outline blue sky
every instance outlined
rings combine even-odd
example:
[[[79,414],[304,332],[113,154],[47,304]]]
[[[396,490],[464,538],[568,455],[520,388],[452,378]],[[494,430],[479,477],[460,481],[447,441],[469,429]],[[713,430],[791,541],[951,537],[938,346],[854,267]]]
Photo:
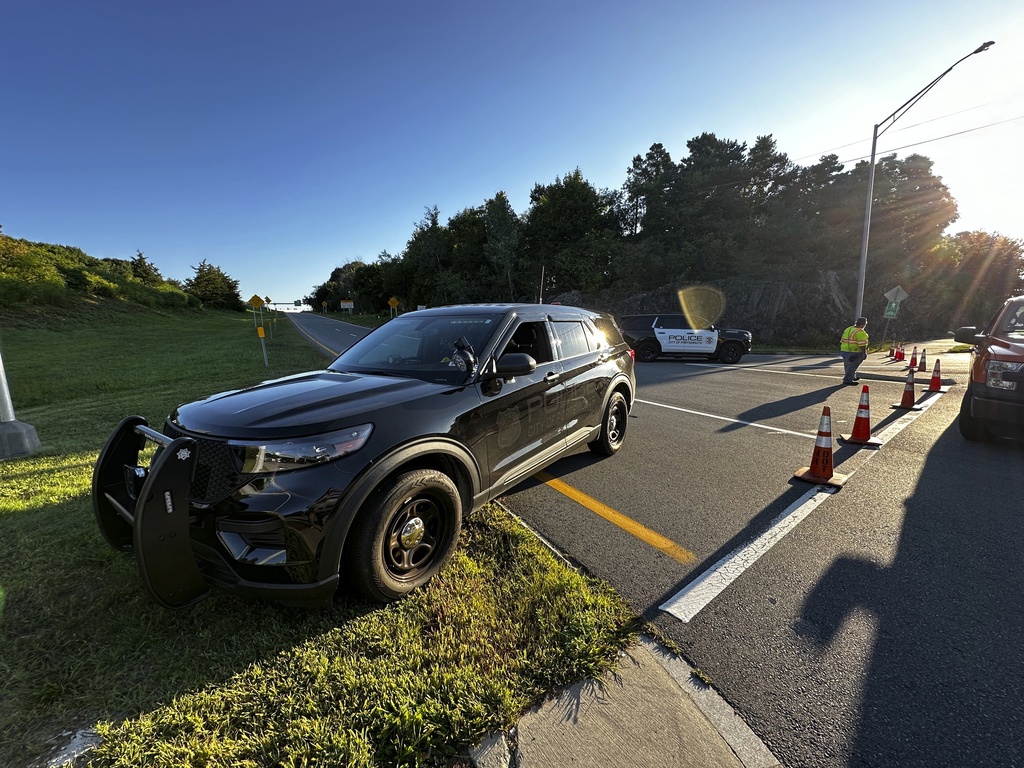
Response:
[[[948,67],[989,39],[997,45],[961,63],[881,138],[878,150],[929,155],[960,206],[961,218],[950,230],[979,229],[1024,239],[1024,8],[1018,0],[826,3],[814,2],[566,2],[352,2],[13,0],[4,7],[0,67],[0,221],[7,236],[78,246],[93,256],[130,259],[141,249],[167,278],[187,279],[204,258],[238,280],[243,300],[255,294],[288,303],[309,293],[343,263],[401,252],[425,209],[437,204],[443,220],[504,190],[519,213],[526,212],[530,188],[578,168],[598,188],[619,188],[633,156],[661,141],[676,160],[686,155],[686,141],[704,131],[748,143],[768,133],[793,160],[808,165],[829,151],[850,162],[869,154],[872,128]],[[859,260],[859,242],[850,245],[852,270]]]

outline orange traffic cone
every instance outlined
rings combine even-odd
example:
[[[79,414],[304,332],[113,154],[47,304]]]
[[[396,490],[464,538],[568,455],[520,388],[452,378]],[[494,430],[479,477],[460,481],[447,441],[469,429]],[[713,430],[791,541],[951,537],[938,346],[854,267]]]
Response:
[[[950,387],[943,387],[941,383],[940,361],[936,360],[930,382],[927,392],[947,392]]]
[[[795,478],[818,484],[824,484],[840,487],[847,481],[848,475],[835,474],[833,470],[833,448],[831,432],[831,421],[830,408],[826,404],[823,408],[810,466],[798,469],[794,474]]]
[[[916,410],[923,410],[922,407],[916,404],[915,399],[914,369],[912,366],[909,371],[902,399],[900,403],[893,403],[891,407],[895,409]]]
[[[883,445],[881,439],[872,436],[870,424],[869,389],[868,385],[863,385],[861,396],[852,434],[840,436],[841,442],[876,447]]]
[[[926,349],[922,349],[921,357],[917,369],[918,372],[927,372],[926,359]]]
[[[903,361],[905,358],[905,352],[903,343],[901,343],[897,346],[896,359],[898,361]]]
[[[909,369],[916,369],[918,364],[917,359],[917,347],[914,345],[912,354],[909,365]]]
[[[895,354],[895,341],[893,341],[890,346],[887,357],[892,358],[894,358]]]

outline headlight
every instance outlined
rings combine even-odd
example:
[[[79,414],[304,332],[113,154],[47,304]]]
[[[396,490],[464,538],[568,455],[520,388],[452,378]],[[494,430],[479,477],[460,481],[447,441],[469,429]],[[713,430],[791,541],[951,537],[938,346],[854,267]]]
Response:
[[[365,424],[334,432],[302,438],[277,441],[229,441],[230,446],[241,451],[243,458],[242,472],[249,474],[272,473],[298,469],[328,462],[357,451],[366,443],[373,429],[373,424]]]
[[[1017,385],[1016,381],[1004,381],[1003,374],[1007,372],[1015,372],[1019,371],[1024,367],[1024,363],[990,360],[985,363],[986,375],[986,386],[1003,390],[1015,390]]]

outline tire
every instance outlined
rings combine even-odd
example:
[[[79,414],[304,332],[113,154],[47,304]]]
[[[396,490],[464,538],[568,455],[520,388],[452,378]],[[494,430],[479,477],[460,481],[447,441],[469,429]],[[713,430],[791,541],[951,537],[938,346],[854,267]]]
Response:
[[[636,349],[636,356],[639,361],[644,362],[653,362],[660,355],[661,351],[657,343],[650,341],[644,341]]]
[[[992,436],[982,421],[972,416],[970,402],[972,398],[972,392],[969,387],[962,400],[958,420],[958,426],[961,436],[968,441],[979,442],[991,441]]]
[[[628,407],[625,397],[619,392],[614,392],[611,397],[603,415],[600,436],[595,440],[587,444],[591,451],[608,456],[613,455],[619,451],[623,445],[627,428],[628,416]]]
[[[349,561],[351,583],[361,595],[372,601],[384,603],[399,599],[428,582],[446,563],[454,551],[461,527],[463,501],[452,479],[437,470],[423,469],[408,472],[394,477],[377,489],[367,502],[355,524]]]
[[[717,358],[723,363],[728,364],[736,364],[741,358],[743,353],[740,345],[733,343],[727,343],[722,345],[717,354]]]

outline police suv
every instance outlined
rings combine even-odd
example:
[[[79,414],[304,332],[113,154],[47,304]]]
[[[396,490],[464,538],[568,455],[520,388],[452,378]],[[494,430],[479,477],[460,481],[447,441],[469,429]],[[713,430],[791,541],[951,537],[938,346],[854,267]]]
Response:
[[[714,325],[704,328],[694,328],[685,315],[681,313],[627,315],[617,319],[624,338],[635,351],[637,360],[650,363],[662,355],[685,356],[699,356],[729,364],[737,363],[743,355],[751,351],[752,335],[749,331],[719,328]]]

